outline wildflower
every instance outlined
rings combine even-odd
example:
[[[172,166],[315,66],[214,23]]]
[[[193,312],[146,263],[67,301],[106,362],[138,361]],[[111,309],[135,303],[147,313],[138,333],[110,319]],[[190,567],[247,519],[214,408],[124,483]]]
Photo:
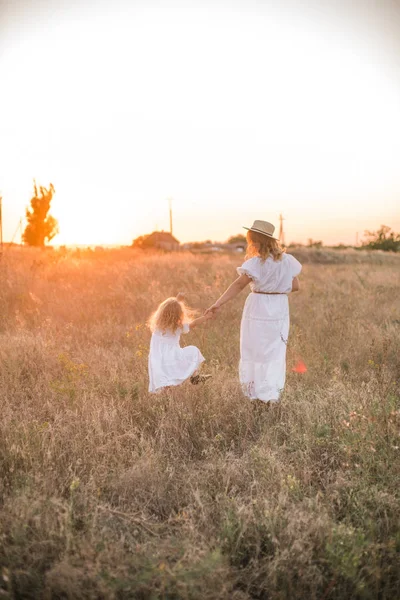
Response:
[[[70,491],[72,492],[79,488],[80,483],[80,479],[78,478],[74,479],[73,479],[70,485]]]
[[[298,488],[299,484],[299,482],[295,476],[290,474],[286,477],[287,484],[290,490],[292,490],[292,491]]]

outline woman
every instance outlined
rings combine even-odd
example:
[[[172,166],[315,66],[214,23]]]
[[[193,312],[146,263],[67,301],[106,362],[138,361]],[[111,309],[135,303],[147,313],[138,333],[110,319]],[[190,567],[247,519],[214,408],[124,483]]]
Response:
[[[252,292],[248,297],[244,307],[241,324],[239,376],[245,395],[252,400],[260,400],[267,403],[278,402],[285,383],[286,367],[286,348],[289,330],[289,312],[288,293],[299,290],[299,283],[297,277],[301,271],[301,264],[292,256],[283,251],[277,239],[273,237],[275,227],[266,221],[256,220],[251,228],[246,227],[248,248],[244,264],[237,269],[239,276],[224,293],[206,312],[218,310],[249,284]]]

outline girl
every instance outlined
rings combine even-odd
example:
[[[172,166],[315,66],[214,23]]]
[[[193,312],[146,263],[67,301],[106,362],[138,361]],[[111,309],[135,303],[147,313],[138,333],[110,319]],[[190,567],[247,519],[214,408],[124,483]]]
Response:
[[[251,228],[247,228],[247,259],[242,266],[237,269],[239,276],[216,302],[205,313],[214,312],[234,297],[250,283],[251,293],[247,298],[242,315],[240,338],[240,352],[239,377],[245,395],[252,400],[260,400],[264,402],[277,402],[284,387],[286,371],[286,347],[289,331],[289,311],[288,294],[299,289],[298,276],[301,270],[301,265],[293,256],[285,254],[277,239],[273,237],[275,227],[266,221],[256,220]]]
[[[170,386],[178,386],[190,377],[192,383],[196,384],[209,378],[211,375],[200,376],[196,373],[201,364],[205,360],[198,348],[194,346],[180,347],[179,341],[181,333],[186,333],[213,317],[212,313],[190,320],[194,313],[183,303],[183,294],[178,294],[178,296],[169,298],[162,302],[158,308],[149,319],[149,324],[152,334],[148,363],[149,371],[149,392],[154,393]]]

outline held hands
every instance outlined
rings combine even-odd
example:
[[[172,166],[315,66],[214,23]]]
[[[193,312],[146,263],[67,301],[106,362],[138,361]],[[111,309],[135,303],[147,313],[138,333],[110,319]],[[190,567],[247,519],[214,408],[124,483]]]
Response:
[[[205,311],[203,317],[206,321],[215,319],[216,313],[215,313],[211,311]]]
[[[206,316],[210,315],[212,316],[207,318],[213,318],[217,315],[216,314],[220,308],[218,305],[214,304],[212,306],[207,309],[206,310],[204,314]]]
[[[202,317],[193,321],[192,320],[192,325],[195,325],[195,322],[199,321],[202,322],[214,319],[216,315],[216,311],[220,308],[215,304],[210,307],[210,308],[206,309]],[[176,296],[176,300],[180,302],[184,302],[186,299],[186,294],[183,292],[179,292]]]

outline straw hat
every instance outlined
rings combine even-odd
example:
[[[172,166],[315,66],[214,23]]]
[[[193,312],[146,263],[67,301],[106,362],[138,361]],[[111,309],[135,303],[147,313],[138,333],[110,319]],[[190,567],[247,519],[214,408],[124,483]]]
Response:
[[[266,221],[259,220],[255,220],[251,228],[245,227],[243,228],[245,229],[257,232],[267,236],[273,239],[278,239],[273,236],[275,230],[275,226],[270,223]]]

